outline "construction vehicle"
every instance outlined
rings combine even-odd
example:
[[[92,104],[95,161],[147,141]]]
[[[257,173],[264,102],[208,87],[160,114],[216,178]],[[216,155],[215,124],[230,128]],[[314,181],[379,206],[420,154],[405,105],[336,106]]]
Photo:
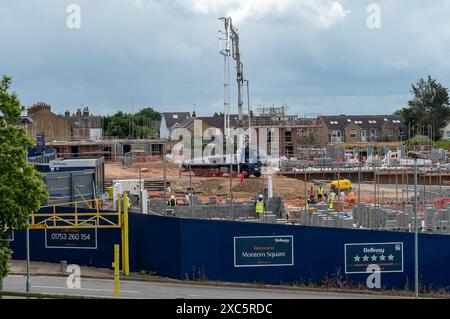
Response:
[[[330,183],[330,189],[337,194],[339,190],[342,191],[347,192],[352,188],[352,184],[350,180],[344,179],[340,179],[342,180],[335,180]]]
[[[229,155],[204,157],[198,160],[187,161],[183,161],[181,165],[182,171],[191,171],[195,176],[214,177],[212,176],[220,177],[225,173],[230,175],[230,167],[232,175],[236,175],[240,173],[244,173],[244,177],[247,178],[251,176],[260,177],[262,174],[261,169],[263,164],[258,157],[255,163],[250,160],[248,148],[243,151],[242,157],[234,155],[232,156]]]

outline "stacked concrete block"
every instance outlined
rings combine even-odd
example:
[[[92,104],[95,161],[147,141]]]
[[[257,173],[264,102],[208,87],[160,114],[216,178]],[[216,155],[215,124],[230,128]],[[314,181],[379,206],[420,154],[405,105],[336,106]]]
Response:
[[[357,226],[355,227],[359,227],[360,225],[361,220],[360,215],[361,217],[361,211],[363,210],[363,206],[361,205],[355,205],[352,210],[352,213],[355,225]]]
[[[382,208],[380,208],[378,209],[379,219],[379,226],[380,228],[384,228],[386,224],[387,217],[387,213],[386,209]]]
[[[435,225],[435,210],[433,206],[431,205],[426,205],[425,210],[425,229],[428,231],[432,231]],[[436,224],[437,226],[437,223]]]
[[[405,218],[405,229],[411,228],[412,223],[413,224],[411,219],[414,219],[414,210],[413,205],[405,205],[405,212],[404,210]]]
[[[276,215],[269,211],[267,211],[262,214],[261,214],[260,218],[260,222],[265,223],[276,223]]]
[[[311,223],[312,226],[318,226],[319,224],[319,216],[316,214],[312,214]]]
[[[369,206],[368,217],[368,221],[367,228],[374,228],[375,226],[375,216],[376,208],[375,206],[371,206],[370,208]]]
[[[334,212],[333,211],[330,215],[332,226],[333,227],[340,227],[339,222],[339,218],[338,213]]]
[[[386,222],[385,228],[388,230],[395,230],[399,228],[397,220],[390,219],[389,218]]]
[[[353,228],[353,219],[349,218],[347,218],[343,220],[343,228]]]

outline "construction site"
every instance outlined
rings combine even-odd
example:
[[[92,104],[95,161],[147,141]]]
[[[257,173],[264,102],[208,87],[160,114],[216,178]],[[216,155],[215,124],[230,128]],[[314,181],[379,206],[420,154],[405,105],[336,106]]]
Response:
[[[239,35],[230,17],[219,18],[223,28],[219,31],[220,53],[224,59],[224,114],[211,117],[199,117],[194,113],[163,113],[158,136],[141,139],[117,139],[103,136],[101,117],[91,115],[87,107],[71,115],[67,110],[63,117],[52,114],[50,105],[40,102],[28,109],[26,129],[37,141],[38,147],[29,153],[29,161],[35,163],[37,170],[46,173],[50,204],[97,199],[105,201],[103,207],[116,207],[117,196],[127,193],[131,200],[131,210],[147,214],[195,218],[302,225],[398,230],[411,231],[411,207],[417,210],[421,231],[447,231],[450,222],[446,207],[449,197],[450,177],[445,149],[435,150],[431,144],[405,146],[404,141],[410,137],[411,130],[395,115],[352,115],[326,116],[318,114],[289,115],[289,105],[251,107],[249,81],[244,75],[244,65],[241,59]],[[194,143],[177,148],[181,142],[173,138],[181,128],[193,136]],[[232,92],[231,67],[233,63],[236,76],[237,115],[232,113]],[[216,150],[232,144],[231,153],[204,154],[211,145]],[[199,139],[201,147],[200,156],[189,151]],[[223,145],[214,144],[214,134],[224,140]],[[263,209],[255,209],[262,200]]]
[[[413,232],[417,251],[419,234],[427,248],[450,240],[450,166],[448,150],[436,148],[433,140],[415,144],[408,142],[417,130],[406,125],[400,115],[326,115],[317,113],[291,114],[286,101],[277,106],[251,105],[250,82],[244,74],[244,65],[241,59],[239,34],[230,17],[221,17],[219,21],[220,54],[223,58],[223,112],[210,116],[197,116],[196,112],[160,112],[160,121],[145,120],[146,125],[156,129],[140,138],[132,134],[127,137],[105,136],[102,117],[91,115],[87,106],[73,114],[55,115],[48,104],[39,102],[30,107],[20,123],[36,141],[36,146],[28,150],[27,161],[42,173],[49,197],[39,211],[32,214],[27,228],[35,231],[31,234],[18,231],[9,238],[17,259],[30,259],[30,244],[36,261],[75,263],[96,267],[110,267],[112,258],[116,285],[119,279],[119,267],[125,277],[131,272],[156,272],[162,276],[184,280],[208,280],[280,284],[295,284],[303,281],[322,283],[328,274],[339,274],[342,268],[352,285],[365,285],[367,273],[374,271],[398,273],[387,277],[385,289],[404,287],[413,277]],[[434,273],[433,266],[423,267],[427,285],[437,284],[448,288],[450,283],[447,277],[443,279]],[[450,252],[446,250],[439,256],[428,250],[430,260],[444,268]],[[419,271],[415,267],[414,278],[417,284]],[[82,236],[69,236],[72,232]]]

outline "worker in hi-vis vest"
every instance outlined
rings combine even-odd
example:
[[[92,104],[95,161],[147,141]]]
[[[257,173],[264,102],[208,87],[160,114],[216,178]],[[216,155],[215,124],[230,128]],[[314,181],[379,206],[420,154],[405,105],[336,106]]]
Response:
[[[257,199],[255,205],[255,210],[257,218],[260,218],[260,216],[264,211],[265,207],[264,206],[264,202],[263,195],[260,194]]]
[[[174,195],[171,195],[169,200],[168,202],[168,206],[173,207],[177,206],[177,204],[176,199]]]
[[[334,205],[333,207],[333,201],[335,198],[336,194],[332,191],[331,191],[328,197],[328,207],[329,209],[333,209]]]
[[[350,189],[347,195],[347,199],[349,203],[349,204],[354,205],[355,205],[355,197],[354,193],[352,189]]]
[[[312,208],[311,207],[311,205],[315,204],[314,197],[312,194],[308,200],[307,198],[306,205],[306,209]]]
[[[321,201],[322,201],[323,196],[324,192],[322,185],[318,185],[320,186],[317,189],[317,195],[319,203]]]

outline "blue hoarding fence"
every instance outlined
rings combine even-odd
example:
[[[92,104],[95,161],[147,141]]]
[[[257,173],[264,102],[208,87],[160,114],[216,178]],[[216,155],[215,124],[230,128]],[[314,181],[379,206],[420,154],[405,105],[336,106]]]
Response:
[[[339,276],[351,285],[366,284],[367,275],[366,270],[368,265],[379,265],[381,273],[381,287],[386,288],[404,288],[414,282],[414,239],[412,233],[362,230],[225,221],[188,219],[140,214],[129,214],[130,270],[137,272],[143,270],[155,272],[159,275],[179,279],[202,279],[206,280],[279,284],[323,283],[325,276]],[[81,235],[72,241],[61,235],[53,236],[43,230],[31,230],[31,258],[36,261],[57,262],[64,260],[81,265],[110,268],[113,257],[113,244],[120,244],[120,231],[115,229],[97,229],[95,246],[92,238],[85,241],[80,240]],[[419,267],[422,286],[450,289],[450,235],[419,234]],[[25,259],[25,232],[16,230],[11,246],[15,259]]]

